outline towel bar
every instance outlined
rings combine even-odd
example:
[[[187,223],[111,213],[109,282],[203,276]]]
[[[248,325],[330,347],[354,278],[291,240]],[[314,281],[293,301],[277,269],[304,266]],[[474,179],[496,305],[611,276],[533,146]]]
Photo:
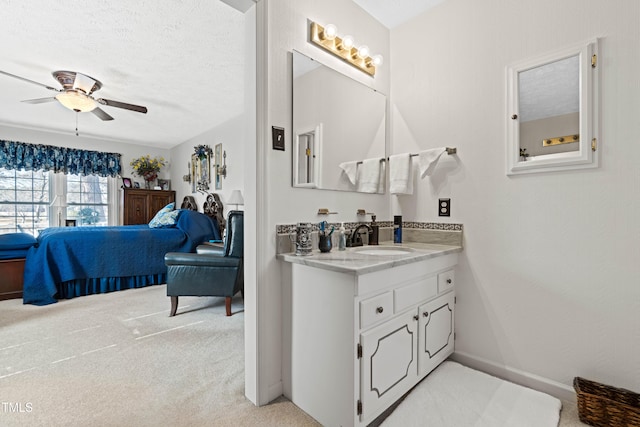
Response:
[[[453,147],[447,147],[446,150],[446,152],[448,155],[457,154],[457,148]],[[388,156],[387,158],[382,158],[381,157],[380,162],[384,162],[389,160]],[[413,153],[409,155],[411,156],[409,157],[415,157],[420,155],[417,153]],[[357,164],[359,165],[363,163],[362,161],[358,161]]]
[[[456,154],[457,152],[457,148],[453,147],[448,147],[447,146],[446,151],[448,155]],[[409,155],[411,156],[409,157],[415,157],[419,155],[420,154],[414,153],[413,153]]]

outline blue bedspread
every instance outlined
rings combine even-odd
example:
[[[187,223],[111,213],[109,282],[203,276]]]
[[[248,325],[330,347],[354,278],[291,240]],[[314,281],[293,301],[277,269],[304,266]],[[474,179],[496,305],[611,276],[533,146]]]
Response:
[[[23,296],[23,302],[38,305],[44,305],[56,302],[56,296],[60,297],[61,286],[70,282],[87,279],[123,278],[136,278],[135,282],[141,286],[149,284],[149,277],[165,277],[166,271],[164,256],[166,252],[194,252],[197,245],[212,239],[220,239],[219,229],[215,221],[203,214],[193,211],[184,210],[179,214],[176,228],[151,228],[147,225],[113,226],[107,227],[62,227],[45,229],[39,235],[37,245],[31,248],[27,254],[25,265]],[[79,294],[103,292],[99,290],[95,292],[80,292]],[[61,295],[65,297],[70,297],[75,295]]]

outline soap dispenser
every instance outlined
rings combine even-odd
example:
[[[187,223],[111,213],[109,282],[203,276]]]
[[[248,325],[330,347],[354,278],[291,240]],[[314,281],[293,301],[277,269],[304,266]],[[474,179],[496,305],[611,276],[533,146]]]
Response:
[[[339,251],[346,250],[346,234],[344,224],[342,221],[339,231],[338,235],[339,239],[338,243],[338,247]]]
[[[371,236],[369,241],[369,245],[378,245],[379,243],[379,226],[376,222],[376,215],[372,215],[371,218],[371,231],[372,229]]]

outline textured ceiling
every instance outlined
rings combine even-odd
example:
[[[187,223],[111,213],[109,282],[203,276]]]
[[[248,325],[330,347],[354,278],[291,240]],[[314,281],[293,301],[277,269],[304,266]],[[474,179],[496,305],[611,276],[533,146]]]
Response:
[[[580,70],[579,55],[568,58],[530,69],[519,73],[519,110],[520,122],[524,122],[578,112],[579,111],[580,81]]]
[[[200,134],[241,114],[243,110],[244,66],[244,14],[218,0],[118,0],[85,2],[69,0],[0,0],[2,15],[0,54],[0,70],[59,88],[50,72],[57,70],[70,70],[86,74],[102,82],[103,86],[94,96],[146,106],[149,113],[144,114],[107,106],[100,107],[113,117],[114,121],[102,121],[90,112],[77,114],[80,135],[168,148]],[[57,103],[29,104],[19,101],[54,96],[53,91],[0,74],[0,124],[75,134],[76,114]]]

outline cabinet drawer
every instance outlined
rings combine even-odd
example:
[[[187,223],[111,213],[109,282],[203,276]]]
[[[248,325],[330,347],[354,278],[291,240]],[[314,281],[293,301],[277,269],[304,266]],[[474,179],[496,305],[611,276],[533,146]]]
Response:
[[[360,327],[363,329],[382,320],[389,318],[393,315],[393,292],[386,292],[386,293],[364,300],[360,302]]]
[[[413,283],[394,290],[394,308],[396,313],[413,306],[422,301],[424,301],[436,295],[438,291],[438,285],[436,276],[426,278],[422,278]]]
[[[442,293],[450,289],[454,286],[454,270],[449,270],[439,274],[438,277],[438,293]]]

